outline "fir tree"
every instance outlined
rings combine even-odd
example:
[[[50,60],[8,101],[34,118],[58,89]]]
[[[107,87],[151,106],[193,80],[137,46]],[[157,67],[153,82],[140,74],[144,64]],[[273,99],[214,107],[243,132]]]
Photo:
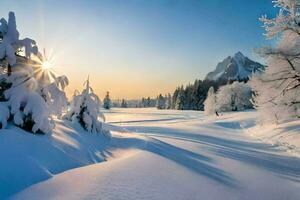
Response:
[[[165,98],[161,95],[163,94],[159,94],[157,98],[156,105],[157,109],[165,109]]]
[[[121,106],[123,108],[127,108],[127,103],[125,99],[122,99]]]
[[[110,135],[109,131],[104,130],[102,125],[105,120],[104,116],[100,110],[100,101],[98,97],[93,91],[93,90],[90,85],[89,78],[88,78],[84,85],[85,86],[84,90],[80,93],[76,90],[75,92],[72,99],[69,110],[64,117],[64,118],[73,122],[77,122],[87,131],[93,133],[101,133],[105,135]]]
[[[103,107],[106,109],[110,109],[111,107],[111,99],[110,98],[108,90],[106,94],[106,95],[103,101]]]

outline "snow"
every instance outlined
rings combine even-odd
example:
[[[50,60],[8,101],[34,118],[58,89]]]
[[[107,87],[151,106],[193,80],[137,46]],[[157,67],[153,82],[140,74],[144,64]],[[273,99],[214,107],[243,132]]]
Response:
[[[273,124],[262,125],[260,126],[258,125],[246,130],[248,134],[258,138],[264,142],[272,144],[279,147],[288,152],[296,156],[300,157],[300,120],[292,120],[290,121],[279,125]]]
[[[238,70],[236,76],[235,75],[234,79],[245,79],[250,77],[251,76],[251,72],[247,72],[244,67],[245,66],[245,62],[247,58],[240,52],[239,52],[234,55],[233,60],[235,60],[236,64],[237,64]]]
[[[0,61],[3,68],[7,68],[7,75],[1,74],[1,84],[8,85],[12,85],[1,90],[2,101],[8,101],[4,103],[0,102],[3,113],[0,118],[1,122],[1,128],[5,127],[8,121],[13,123],[17,126],[21,127],[34,133],[51,133],[54,125],[51,121],[52,114],[56,114],[57,117],[60,117],[63,109],[67,106],[67,99],[64,90],[68,83],[67,77],[63,76],[57,77],[53,72],[42,69],[42,59],[46,56],[38,52],[38,48],[35,41],[29,38],[19,39],[20,34],[17,29],[16,18],[14,12],[9,12],[8,22],[3,18],[1,18],[0,33],[1,38],[0,47]],[[38,55],[39,53],[40,62],[31,59],[31,54]],[[25,56],[20,56],[23,52]],[[53,82],[49,81],[54,78]],[[6,113],[8,109],[9,114]]]
[[[218,81],[219,79],[234,80],[243,80],[251,77],[253,72],[260,72],[264,70],[264,66],[258,63],[251,60],[240,52],[237,52],[234,56],[230,56],[224,59],[222,62],[218,63],[214,71],[210,72],[207,74],[205,79],[208,80]]]
[[[122,148],[124,149],[129,148],[135,144],[133,141],[137,140],[137,137],[131,139],[123,133],[122,136],[114,135],[114,138],[110,139],[100,135],[90,134],[84,131],[79,125],[75,126],[67,121],[56,121],[56,126],[52,134],[46,135],[38,135],[30,134],[19,128],[10,125],[5,129],[0,130],[0,157],[1,161],[0,168],[0,199],[4,199],[13,194],[35,183],[48,179],[57,174],[67,170],[92,164],[106,160],[109,157],[115,156],[114,151],[116,155],[120,154]]]
[[[84,84],[85,88],[80,95],[75,93],[72,100],[68,111],[64,117],[66,119],[76,123],[77,122],[81,124],[83,128],[89,132],[94,133],[101,133],[108,136],[111,134],[107,131],[102,130],[102,121],[105,121],[105,117],[104,116],[100,110],[100,101],[98,96],[94,93],[92,88],[90,86],[89,77],[86,82]],[[101,122],[100,120],[101,118],[102,120]]]
[[[256,127],[255,122],[258,114],[254,111],[222,113],[220,117],[206,117],[203,112],[147,109],[112,109],[104,112],[108,123],[104,126],[112,131],[112,139],[107,139],[100,135],[87,134],[79,127],[73,127],[64,121],[59,121],[53,134],[39,137],[25,133],[13,127],[0,131],[0,158],[3,164],[0,165],[0,181],[6,184],[0,186],[0,194],[4,197],[11,193],[10,199],[127,199],[207,199],[261,199],[265,200],[300,199],[300,162],[299,158],[281,148],[277,145],[265,143],[251,135]],[[287,125],[295,136],[299,131],[300,122],[294,121]],[[260,131],[266,130],[261,127]]]

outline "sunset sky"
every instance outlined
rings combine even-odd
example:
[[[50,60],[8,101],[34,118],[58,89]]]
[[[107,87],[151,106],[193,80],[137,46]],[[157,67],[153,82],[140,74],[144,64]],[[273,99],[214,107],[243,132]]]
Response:
[[[88,75],[96,92],[103,98],[106,91],[110,91],[112,98],[121,98],[134,99],[149,96],[153,97],[160,93],[173,92],[176,86],[192,82],[197,78],[204,78],[205,74],[214,69],[217,63],[226,57],[240,51],[251,58],[258,59],[252,52],[253,48],[268,44],[263,35],[264,31],[258,19],[263,13],[274,17],[275,10],[272,6],[271,0],[177,0],[63,0],[1,0],[0,14],[7,19],[8,11],[14,11],[16,15],[18,28],[22,38],[29,37],[37,41],[40,49],[46,48],[47,52],[53,54],[55,58],[55,65],[54,70],[59,74],[66,74],[71,81],[67,91],[70,95],[76,88],[81,89],[84,81]]]

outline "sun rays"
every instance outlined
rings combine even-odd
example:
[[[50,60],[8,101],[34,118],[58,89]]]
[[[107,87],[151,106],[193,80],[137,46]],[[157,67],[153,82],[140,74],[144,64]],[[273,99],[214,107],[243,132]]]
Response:
[[[34,73],[35,78],[40,82],[46,84],[48,84],[54,80],[57,76],[54,70],[55,65],[54,58],[53,54],[52,53],[48,56],[46,53],[46,52],[45,48],[44,51],[36,56],[34,60],[35,60],[35,64],[33,65]]]
[[[53,64],[48,61],[44,61],[44,63],[43,61],[41,65],[42,69],[43,70],[50,70],[53,66]]]

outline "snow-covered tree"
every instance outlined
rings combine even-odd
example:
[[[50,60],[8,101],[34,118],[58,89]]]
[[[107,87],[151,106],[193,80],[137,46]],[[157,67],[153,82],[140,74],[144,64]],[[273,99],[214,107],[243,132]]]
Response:
[[[40,92],[42,96],[46,102],[49,108],[51,114],[53,114],[60,118],[64,109],[67,108],[68,102],[68,100],[65,93],[65,88],[69,83],[68,78],[65,76],[60,76],[58,77],[54,77],[54,81],[46,85],[40,89]]]
[[[12,74],[6,78],[6,82],[11,83],[11,87],[4,91],[4,95],[6,100],[2,105],[6,105],[9,109],[14,123],[24,129],[36,133],[38,132],[47,133],[51,132],[53,125],[50,120],[50,115],[49,110],[46,103],[42,97],[38,92],[37,87],[38,85],[33,75],[33,71],[30,70],[30,68],[26,68],[19,71],[16,71]]]
[[[206,100],[204,102],[204,110],[206,115],[214,115],[216,112],[216,95],[213,87],[210,87],[208,91]]]
[[[171,109],[172,107],[172,97],[170,93],[169,94],[165,96],[166,102],[165,109]]]
[[[156,105],[157,109],[165,109],[165,103],[166,105],[165,101],[165,98],[161,95],[163,94],[159,94],[157,98]]]
[[[15,65],[17,61],[16,57],[16,53],[21,49],[25,49],[25,54],[26,58],[30,58],[32,54],[38,55],[38,49],[34,40],[27,38],[20,40],[19,37],[19,33],[17,29],[15,14],[13,12],[9,12],[8,22],[3,18],[0,19],[0,35],[2,38],[2,40],[0,44],[0,60],[6,60],[7,62],[8,74],[12,73],[11,72],[11,67]]]
[[[111,134],[107,131],[103,129],[103,122],[105,121],[105,117],[104,116],[100,110],[100,101],[98,97],[93,91],[93,90],[90,86],[89,77],[84,84],[85,88],[84,89],[80,94],[77,90],[75,92],[72,99],[70,103],[70,107],[64,118],[73,122],[78,122],[86,131],[94,133],[101,133],[105,135]]]
[[[125,99],[122,99],[121,106],[123,108],[127,108],[127,103]]]
[[[54,125],[51,121],[51,114],[56,113],[61,113],[61,107],[63,100],[65,104],[64,88],[68,82],[66,78],[56,77],[50,70],[48,71],[44,70],[42,66],[43,64],[43,55],[39,52],[35,41],[29,38],[19,39],[19,33],[17,29],[15,16],[13,12],[9,12],[8,23],[4,18],[0,19],[0,39],[0,61],[1,67],[7,67],[6,74],[1,72],[0,79],[0,105],[5,111],[1,119],[2,129],[10,118],[15,125],[16,125],[26,130],[36,133],[49,133],[53,129]],[[9,112],[9,118],[7,118],[7,109]]]
[[[230,84],[220,87],[218,91],[217,90],[216,107],[217,111],[239,111],[247,109],[252,108],[251,98],[252,94],[251,88],[249,85],[242,82],[235,82],[232,84]]]
[[[275,6],[280,7],[279,14],[273,19],[268,19],[265,15],[260,19],[264,24],[267,38],[279,38],[279,44],[275,47],[266,47],[258,50],[258,53],[267,59],[268,63],[265,73],[254,76],[250,83],[255,92],[254,99],[253,101],[257,109],[261,114],[261,120],[279,123],[288,119],[298,117],[300,116],[300,34],[300,0],[274,0]]]
[[[105,97],[103,100],[103,107],[106,109],[110,109],[111,107],[111,101],[110,96],[108,90]]]
[[[185,105],[185,96],[183,87],[179,88],[179,90],[177,94],[177,97],[175,103],[175,109],[179,110],[183,110],[185,106],[184,103]]]

